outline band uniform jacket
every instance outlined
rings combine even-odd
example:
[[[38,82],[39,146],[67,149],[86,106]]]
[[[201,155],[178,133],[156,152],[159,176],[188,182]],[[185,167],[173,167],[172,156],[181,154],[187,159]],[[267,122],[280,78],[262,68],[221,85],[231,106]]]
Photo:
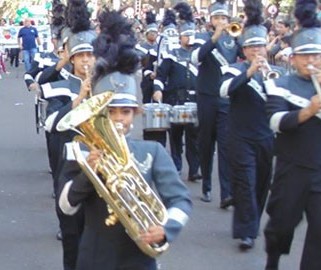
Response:
[[[25,72],[24,77],[25,82],[28,89],[29,91],[29,87],[32,83],[37,82],[41,84],[51,81],[46,77],[42,77],[43,72],[50,67],[55,66],[59,59],[58,55],[53,52],[49,52],[51,53],[36,53],[34,60],[31,65],[31,67],[29,71]],[[60,75],[59,79],[68,79],[69,73],[66,69],[62,69],[60,73]]]
[[[263,77],[261,72],[256,72],[252,78],[247,78],[246,72],[250,65],[249,62],[245,61],[228,66],[222,66],[222,73],[223,75],[220,90],[221,97],[230,99],[229,121],[231,132],[235,135],[247,139],[251,139],[260,140],[272,136],[273,133],[269,126],[268,119],[265,110],[265,105],[267,98],[266,91],[263,82]],[[276,66],[271,66],[272,70],[277,70],[280,74],[284,71]]]
[[[193,49],[188,50],[184,48],[180,47],[172,50],[168,52],[164,52],[162,62],[158,68],[156,77],[154,81],[154,91],[162,91],[164,96],[163,101],[168,104],[173,105],[184,104],[184,102],[195,102],[196,90],[196,79],[198,72],[198,70],[196,66],[192,64],[191,60],[191,56]]]
[[[240,56],[240,47],[235,39],[226,33],[223,33],[217,41],[218,42],[213,43],[211,39],[213,32],[209,32],[204,36],[205,42],[202,46],[192,52],[192,63],[197,66],[199,70],[197,80],[197,90],[199,94],[213,95],[219,97],[219,83],[221,79],[221,67],[230,64],[235,63],[239,54]]]
[[[59,206],[65,214],[74,215],[82,204],[84,206],[85,214],[85,228],[79,250],[79,260],[81,263],[80,269],[105,270],[108,262],[112,261],[122,254],[122,248],[128,251],[128,247],[135,250],[133,252],[138,255],[142,253],[126,233],[124,228],[119,222],[112,226],[105,226],[105,220],[108,215],[108,211],[105,200],[98,196],[91,183],[79,167],[68,144],[65,145],[65,163],[63,167],[62,174],[69,179],[62,191],[59,200]],[[167,242],[172,242],[185,225],[188,219],[192,209],[192,204],[188,190],[181,180],[178,174],[171,158],[161,144],[153,141],[145,141],[126,138],[132,158],[138,169],[148,184],[156,190],[167,209],[169,218],[164,227]]]
[[[265,82],[268,95],[267,108],[267,112],[271,128],[276,134],[275,146],[276,156],[288,162],[301,166],[313,169],[321,169],[321,141],[319,137],[321,130],[321,111],[316,115],[305,122],[300,124],[298,122],[298,115],[300,110],[306,107],[310,104],[310,100],[312,96],[316,95],[316,91],[311,80],[307,80],[295,74],[293,74]],[[321,191],[321,181],[319,180],[313,187]]]
[[[60,119],[72,109],[72,102],[78,95],[81,87],[82,81],[80,78],[70,73],[68,80],[55,81],[57,82],[43,84],[41,87],[42,91],[42,97],[48,101],[47,111],[46,130],[49,132],[56,132],[56,126]]]
[[[143,61],[142,77],[141,86],[143,97],[143,103],[150,103],[152,99],[153,91],[153,81],[150,77],[150,75],[154,72],[156,72],[157,64],[157,51],[158,45],[155,41],[154,45],[147,42],[144,42],[144,43],[136,45],[136,49],[140,51],[143,55]]]

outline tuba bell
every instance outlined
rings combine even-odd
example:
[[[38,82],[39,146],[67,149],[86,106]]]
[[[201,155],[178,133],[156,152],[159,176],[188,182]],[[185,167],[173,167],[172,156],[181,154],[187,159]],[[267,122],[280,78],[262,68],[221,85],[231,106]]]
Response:
[[[113,94],[111,91],[94,96],[81,104],[71,111],[60,120],[57,127],[58,131],[64,131],[69,129],[74,130],[80,134],[75,136],[72,143],[72,148],[77,161],[84,172],[92,183],[97,193],[107,204],[109,214],[105,221],[106,226],[113,226],[118,220],[125,228],[127,233],[142,251],[150,257],[156,257],[165,251],[170,246],[167,242],[159,244],[147,244],[143,243],[139,240],[139,236],[142,231],[147,231],[151,226],[164,225],[167,221],[168,217],[166,208],[155,193],[148,184],[139,171],[131,158],[127,143],[121,125],[115,125],[108,117],[107,105],[111,101]],[[98,149],[102,151],[102,156],[95,170],[90,167],[82,153],[80,146],[81,143],[86,145],[90,149]]]

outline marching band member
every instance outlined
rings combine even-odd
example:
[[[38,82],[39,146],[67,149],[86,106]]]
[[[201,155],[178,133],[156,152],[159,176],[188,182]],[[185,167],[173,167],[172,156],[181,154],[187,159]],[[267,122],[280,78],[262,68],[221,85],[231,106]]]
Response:
[[[129,32],[128,21],[117,12],[104,10],[99,17],[101,25],[101,33],[94,45],[94,51],[97,58],[95,72],[93,78],[93,93],[98,94],[108,90],[116,92],[108,107],[108,115],[113,122],[122,124],[127,143],[134,161],[147,183],[155,186],[161,198],[168,209],[169,218],[165,226],[151,226],[147,232],[142,232],[139,237],[142,242],[147,244],[158,243],[165,241],[172,242],[185,224],[191,211],[191,201],[187,189],[179,178],[174,164],[164,148],[158,142],[137,140],[130,138],[130,131],[135,115],[138,111],[138,104],[136,94],[136,82],[133,74],[139,65],[140,59],[134,47],[136,42],[134,31]],[[64,169],[64,175],[70,179],[65,185],[60,197],[59,205],[66,214],[73,214],[78,210],[79,205],[83,205],[85,212],[85,227],[80,244],[76,270],[115,270],[119,269],[142,270],[157,270],[155,259],[144,254],[127,234],[123,225],[119,222],[111,226],[106,226],[105,220],[110,214],[105,202],[97,193],[88,178],[68,153],[67,146],[66,157]],[[89,165],[94,169],[101,153],[99,150],[91,150],[87,158]],[[118,28],[112,27],[113,22]]]
[[[320,23],[317,19],[316,14],[317,0],[298,0],[296,4],[295,15],[301,27],[298,31],[294,32],[291,44],[293,51],[291,61],[297,72],[266,83],[268,96],[267,111],[271,127],[276,133],[275,149],[276,155],[276,164],[275,173],[267,208],[269,219],[264,231],[265,235],[267,258],[266,270],[277,270],[280,256],[289,253],[295,229],[302,219],[303,213],[305,213],[308,225],[300,267],[300,270],[316,270],[321,269],[321,259],[319,250],[321,249],[321,151],[321,142],[318,135],[321,130],[321,117],[320,113],[321,105],[320,87],[321,79],[321,34]]]
[[[196,84],[197,68],[191,62],[191,54],[194,46],[195,26],[193,20],[191,8],[188,4],[181,2],[175,6],[175,9],[180,12],[181,19],[185,21],[179,24],[178,29],[180,36],[180,48],[174,49],[168,53],[164,52],[162,62],[158,68],[154,82],[154,100],[160,101],[163,97],[164,92],[164,102],[173,105],[181,105],[187,102],[196,102]],[[182,137],[185,131],[186,152],[186,156],[189,168],[188,176],[188,180],[193,181],[202,178],[198,173],[199,166],[198,147],[198,129],[193,123],[185,124],[186,125],[172,123],[169,136],[170,140],[171,155],[178,171],[181,172],[182,168],[182,160],[183,144]]]
[[[144,56],[142,62],[143,62],[142,77],[141,85],[142,93],[143,103],[151,103],[152,99],[153,91],[153,82],[155,78],[156,74],[157,61],[158,57],[157,55],[158,47],[157,39],[158,35],[158,26],[156,23],[156,16],[157,15],[150,11],[146,13],[146,23],[147,23],[145,32],[146,36],[146,41],[140,44],[136,44],[136,49],[142,52]],[[146,140],[155,140],[161,143],[165,148],[166,144],[166,131],[151,131],[143,130],[143,138]]]
[[[231,179],[233,194],[234,205],[233,226],[233,237],[237,239],[242,239],[239,246],[242,251],[254,247],[254,240],[258,234],[260,220],[265,204],[271,178],[272,162],[273,133],[269,127],[265,110],[266,94],[263,85],[263,69],[267,68],[267,61],[266,38],[267,32],[266,28],[262,25],[263,19],[261,14],[262,10],[262,4],[255,0],[247,0],[245,4],[244,10],[247,16],[247,21],[241,38],[242,42],[243,52],[246,58],[246,61],[227,66],[222,67],[223,76],[220,91],[221,97],[225,98],[229,97],[230,101],[229,119],[228,156],[231,167]]]
[[[218,171],[220,186],[221,208],[226,208],[232,204],[229,169],[226,153],[227,123],[227,112],[229,107],[228,100],[221,99],[219,95],[219,82],[221,78],[221,71],[219,67],[236,62],[238,53],[238,46],[234,38],[229,35],[224,29],[228,26],[229,20],[228,8],[224,0],[216,2],[209,7],[210,20],[215,32],[207,32],[207,42],[192,53],[192,62],[198,66],[197,89],[197,103],[199,123],[199,137],[202,138],[199,145],[200,157],[200,166],[203,179],[202,186],[202,195],[201,200],[207,202],[211,202],[212,179],[213,157],[215,150],[215,143],[218,144]]]
[[[162,32],[160,41],[158,42],[162,42],[163,43],[159,45],[161,49],[160,48],[160,52],[165,51],[171,50],[175,48],[179,48],[179,35],[177,29],[176,15],[173,10],[169,9],[168,8],[165,12],[163,20],[160,27]]]
[[[53,158],[53,165],[54,191],[56,195],[56,204],[58,203],[58,193],[65,180],[60,174],[60,165],[63,156],[62,154],[64,143],[71,140],[74,135],[72,132],[58,132],[56,126],[60,119],[68,112],[80,104],[85,99],[89,96],[91,89],[89,72],[93,67],[95,59],[93,55],[93,47],[91,43],[96,36],[95,31],[90,28],[90,14],[87,9],[85,0],[70,0],[67,7],[71,30],[72,34],[69,37],[66,45],[68,49],[69,60],[72,66],[72,71],[67,80],[62,80],[50,83],[43,84],[41,87],[43,97],[48,101],[46,125],[46,129],[50,134],[49,144]],[[57,206],[56,209],[62,234],[63,256],[64,270],[74,269],[76,262],[79,238],[81,234],[83,226],[82,221],[83,217],[80,210],[77,216],[70,217],[63,214]]]

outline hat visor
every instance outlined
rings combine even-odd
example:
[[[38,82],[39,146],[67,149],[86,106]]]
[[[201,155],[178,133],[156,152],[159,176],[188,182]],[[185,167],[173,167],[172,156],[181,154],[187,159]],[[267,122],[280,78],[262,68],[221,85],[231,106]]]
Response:
[[[293,48],[293,54],[321,54],[321,45],[319,44],[308,44],[306,45],[298,46]]]
[[[138,104],[136,96],[130,94],[120,93],[116,93],[111,101],[108,106],[111,107],[138,107]]]
[[[216,10],[210,13],[210,16],[223,16],[230,17],[228,13],[229,12],[223,9],[219,9],[221,10]]]
[[[116,100],[112,100],[108,105],[108,107],[130,107],[134,108],[139,107],[138,103],[134,101],[130,100],[122,99],[114,99]]]
[[[70,54],[69,52],[69,57],[70,57],[78,53],[85,52],[93,52],[93,46],[92,46],[89,44],[84,44],[84,46],[77,46],[71,49]]]
[[[265,38],[257,37],[259,38],[252,38],[248,39],[243,42],[242,47],[255,46],[266,46],[267,44],[267,42]]]

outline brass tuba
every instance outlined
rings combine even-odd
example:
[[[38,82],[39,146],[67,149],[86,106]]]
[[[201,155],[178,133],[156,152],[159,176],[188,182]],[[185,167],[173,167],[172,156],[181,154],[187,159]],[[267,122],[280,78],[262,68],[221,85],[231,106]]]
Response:
[[[106,92],[95,96],[82,103],[62,118],[59,122],[57,128],[60,131],[71,129],[76,131],[82,135],[76,135],[72,143],[72,148],[77,161],[82,169],[94,186],[99,196],[102,197],[107,204],[109,215],[105,222],[107,226],[112,226],[119,220],[125,228],[128,234],[142,251],[151,257],[155,257],[159,255],[167,249],[169,245],[167,242],[160,244],[154,244],[148,245],[139,241],[139,236],[142,231],[147,231],[149,227],[156,225],[162,226],[166,223],[168,218],[166,208],[145,180],[130,157],[129,149],[122,130],[122,126],[115,125],[108,117],[107,112],[107,105],[112,100],[113,92]],[[98,149],[102,151],[102,156],[95,171],[90,167],[82,153],[80,147],[80,142],[86,145],[91,149]]]

